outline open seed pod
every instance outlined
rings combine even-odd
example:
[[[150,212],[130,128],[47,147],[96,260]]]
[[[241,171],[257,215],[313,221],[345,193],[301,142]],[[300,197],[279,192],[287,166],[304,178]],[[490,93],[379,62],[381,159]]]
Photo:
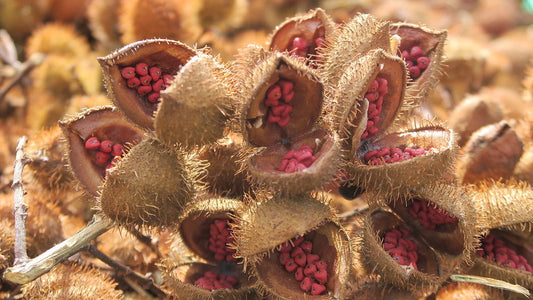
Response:
[[[437,257],[430,247],[425,244],[418,236],[412,233],[411,228],[398,217],[390,212],[378,209],[378,210],[369,211],[365,217],[363,230],[359,238],[362,245],[362,256],[361,260],[368,271],[381,276],[384,281],[403,289],[407,289],[420,296],[432,292],[437,289],[440,284],[445,281],[449,274],[441,274],[440,263]]]
[[[98,58],[103,71],[107,90],[114,104],[133,122],[145,128],[153,129],[153,116],[159,102],[160,92],[166,88],[180,69],[191,58],[197,54],[195,50],[180,42],[171,40],[159,39],[152,39],[137,42],[124,46],[107,56]]]
[[[459,158],[457,162],[457,175],[460,181],[464,184],[478,183],[484,180],[498,180],[502,179],[505,180],[511,177],[518,162],[523,152],[523,143],[514,130],[506,120],[504,120],[498,123],[485,126],[474,132],[466,144],[463,149],[464,155]]]
[[[146,139],[131,149],[118,163],[116,167],[110,169],[100,192],[99,200],[100,208],[106,216],[122,225],[132,225],[137,227],[160,226],[166,226],[177,222],[185,205],[192,199],[201,168],[195,161],[180,149],[166,147],[165,145],[154,139]]]
[[[126,120],[123,117],[117,110],[110,106],[103,106],[87,110],[73,118],[64,120],[59,123],[68,142],[68,151],[69,165],[79,181],[85,187],[86,191],[95,196],[106,175],[107,169],[115,164],[117,159],[121,157],[126,149],[140,142],[143,138],[143,131]]]
[[[323,47],[325,42],[329,40],[330,36],[335,32],[336,28],[335,24],[323,9],[317,8],[303,15],[288,19],[277,27],[273,32],[270,43],[270,50],[282,52],[287,51],[292,55],[312,60],[311,64],[315,66],[316,60],[320,60],[320,52],[319,48]]]
[[[389,23],[378,20],[367,14],[361,14],[354,17],[351,21],[335,32],[335,35],[328,39],[324,49],[320,52],[321,61],[323,64],[320,71],[325,82],[325,86],[336,86],[348,66],[361,55],[365,55],[370,50],[378,48],[390,51],[390,42]]]
[[[399,51],[402,58],[406,61],[411,81],[407,89],[407,95],[412,96],[420,100],[426,97],[430,90],[436,85],[441,74],[440,70],[443,57],[443,48],[447,35],[447,31],[437,31],[414,24],[402,23],[391,24],[391,33],[400,36],[401,40]]]
[[[456,265],[468,257],[474,246],[474,237],[480,232],[476,232],[475,213],[471,199],[460,188],[450,185],[427,185],[407,195],[403,195],[397,198],[390,198],[386,200],[389,207],[399,216],[435,250],[448,254],[455,259],[451,259],[447,261]]]
[[[405,64],[401,59],[390,55],[379,48],[353,62],[346,70],[339,82],[334,98],[331,102],[335,107],[330,108],[332,121],[340,135],[346,139],[352,157],[358,149],[361,140],[369,140],[390,127],[395,120],[404,102],[404,96],[407,78]]]
[[[350,266],[351,249],[346,231],[334,220],[332,208],[326,204],[313,198],[308,195],[303,194],[286,198],[278,196],[261,203],[254,203],[237,219],[233,228],[234,232],[237,255],[243,258],[245,265],[250,265],[252,273],[258,278],[258,288],[264,290],[274,298],[289,299],[326,299],[331,297],[343,299],[347,296],[348,288],[353,277],[352,270]]]
[[[453,132],[446,128],[436,125],[412,129],[401,132],[391,133],[380,137],[376,140],[362,146],[346,167],[347,172],[354,177],[354,184],[365,189],[369,189],[376,193],[391,194],[395,193],[398,195],[411,189],[435,182],[450,174],[457,148]]]
[[[178,143],[186,146],[212,143],[223,136],[224,125],[232,105],[229,94],[228,80],[221,65],[212,56],[201,54],[194,57],[182,68],[169,87],[161,93],[163,99],[155,115],[154,123],[156,134],[160,141],[170,146]]]

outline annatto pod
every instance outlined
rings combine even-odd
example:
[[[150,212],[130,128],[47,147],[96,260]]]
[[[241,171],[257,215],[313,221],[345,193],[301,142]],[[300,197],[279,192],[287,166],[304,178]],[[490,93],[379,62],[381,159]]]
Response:
[[[167,87],[183,65],[187,63],[197,52],[181,42],[163,39],[152,39],[136,42],[125,46],[107,56],[98,58],[103,71],[107,90],[114,104],[133,122],[144,128],[153,129],[153,116],[159,102],[160,92]]]
[[[511,182],[506,184],[500,183],[482,184],[472,190],[472,194],[478,215],[478,226],[487,233],[481,238],[481,244],[474,255],[474,266],[468,273],[502,280],[512,283],[521,285],[529,289],[533,289],[533,246],[531,234],[531,228],[533,220],[533,193],[530,185],[518,182]]]
[[[442,274],[439,260],[433,251],[417,235],[413,233],[410,227],[394,214],[383,210],[378,209],[369,211],[365,216],[363,229],[359,236],[355,236],[355,242],[361,244],[362,254],[361,260],[365,268],[370,272],[381,276],[384,281],[400,288],[409,290],[420,297],[436,290],[441,283],[445,281],[449,274]]]
[[[435,295],[435,300],[454,300],[465,299],[488,300],[503,300],[505,299],[502,292],[500,290],[479,284],[458,282],[454,282],[445,285],[439,289],[439,290]]]
[[[335,298],[344,299],[347,295],[351,280],[353,280],[353,271],[350,264],[351,250],[347,233],[334,218],[334,214],[330,206],[304,193],[287,198],[279,195],[265,202],[253,203],[240,217],[236,218],[233,229],[236,255],[243,258],[245,266],[250,266],[252,272],[258,279],[258,288],[265,291],[274,298],[289,299],[324,299]]]
[[[176,223],[184,207],[192,198],[195,191],[194,184],[198,182],[201,168],[198,163],[181,150],[168,147],[154,139],[146,139],[134,147],[118,162],[117,166],[109,170],[99,196],[100,209],[106,216],[122,225],[132,225],[138,227],[151,227],[164,226]]]
[[[156,134],[160,141],[168,145],[181,144],[186,146],[212,143],[223,136],[225,125],[231,106],[230,91],[227,77],[222,66],[210,55],[198,54],[189,61],[180,71],[167,89],[161,93],[163,99],[155,115],[154,123]]]
[[[294,56],[309,59],[312,65],[316,65],[321,58],[320,50],[334,33],[336,29],[336,25],[323,9],[317,8],[303,15],[290,18],[278,26],[274,31],[271,38],[269,47],[271,51],[288,52]]]
[[[457,164],[457,175],[460,181],[464,184],[473,184],[492,179],[497,180],[501,179],[505,180],[510,178],[523,152],[523,144],[515,131],[505,119],[498,123],[485,126],[474,132],[464,147],[463,150],[464,155],[459,158]]]
[[[102,107],[96,107],[79,114],[73,118],[60,121],[59,124],[63,131],[68,143],[68,151],[69,165],[72,170],[80,182],[90,194],[96,196],[100,185],[102,184],[108,168],[112,167],[128,148],[135,144],[139,143],[143,138],[143,131],[126,120],[123,117],[117,110],[110,106],[104,106]]]
[[[419,100],[424,99],[437,83],[441,73],[440,71],[443,58],[443,48],[447,35],[447,31],[435,31],[418,25],[405,23],[391,24],[391,33],[400,36],[401,40],[399,47],[400,56],[406,61],[410,79],[412,80],[407,89],[407,95]]]
[[[347,173],[353,176],[354,185],[371,190],[376,193],[389,194],[398,194],[440,180],[451,174],[451,167],[455,159],[456,149],[455,137],[452,130],[436,125],[392,133],[382,136],[377,139],[362,146],[346,167]]]
[[[407,78],[405,64],[401,59],[390,55],[380,49],[376,49],[355,61],[346,69],[339,82],[333,101],[329,102],[334,106],[325,110],[331,112],[330,117],[339,135],[347,141],[347,148],[353,157],[359,148],[360,142],[373,139],[393,124],[404,102],[404,96]]]

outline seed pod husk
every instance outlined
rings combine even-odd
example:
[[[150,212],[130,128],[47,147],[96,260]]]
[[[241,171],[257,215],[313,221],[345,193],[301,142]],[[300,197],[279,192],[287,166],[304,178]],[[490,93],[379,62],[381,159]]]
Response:
[[[398,195],[411,189],[441,180],[452,173],[451,170],[457,149],[453,132],[446,128],[437,125],[422,127],[388,134],[360,147],[357,153],[346,167],[347,172],[353,176],[355,185],[386,195],[394,194]],[[412,157],[406,160],[378,165],[370,165],[365,162],[365,155],[374,150],[395,147],[403,150],[417,148],[422,148],[426,150],[425,154]],[[412,171],[405,173],[407,169]]]
[[[121,47],[120,36],[116,23],[116,19],[118,15],[121,0],[94,0],[89,3],[87,10],[87,17],[88,25],[91,31],[92,36],[97,40],[99,45],[105,49],[115,49]]]
[[[508,179],[512,176],[514,169],[520,158],[523,152],[523,143],[508,122],[504,120],[498,123],[485,126],[475,132],[463,148],[464,155],[459,158],[457,162],[457,175],[462,184],[473,184],[478,183],[484,180],[492,180]]]
[[[435,297],[436,300],[454,300],[465,299],[488,300],[503,300],[505,299],[501,290],[500,290],[479,284],[472,283],[452,282],[454,283],[449,283],[440,288]]]
[[[390,254],[384,250],[382,242],[387,231],[394,229],[405,229],[410,231],[408,226],[399,218],[394,214],[381,210],[374,210],[367,213],[365,217],[362,235],[359,237],[362,244],[362,261],[366,269],[373,273],[380,275],[384,281],[403,289],[407,289],[418,295],[431,292],[437,289],[440,284],[445,281],[449,274],[441,274],[440,263],[437,257],[430,247],[426,246],[422,240],[413,235],[409,235],[410,239],[417,245],[417,251],[418,259],[416,263],[418,269],[408,266],[402,266],[392,258]]]
[[[227,76],[224,71],[222,65],[211,56],[198,54],[189,61],[180,71],[170,86],[161,93],[163,100],[159,106],[154,119],[155,132],[160,141],[168,145],[181,144],[187,146],[211,143],[222,137],[231,104]]]
[[[195,50],[180,42],[171,40],[159,39],[152,39],[140,41],[127,45],[104,57],[97,58],[103,70],[105,82],[108,93],[114,104],[133,122],[144,128],[153,129],[153,117],[154,113],[157,108],[157,103],[153,103],[142,98],[135,89],[128,88],[126,81],[121,74],[121,68],[134,65],[143,61],[150,66],[156,66],[160,68],[163,74],[168,74],[174,76],[187,61],[198,53]]]
[[[106,179],[100,193],[99,199],[100,208],[106,216],[122,225],[132,225],[136,227],[165,226],[176,223],[185,205],[192,199],[200,172],[200,168],[195,161],[180,149],[168,147],[154,139],[146,139],[132,148],[118,163],[114,168],[109,169]]]
[[[408,85],[406,93],[410,96],[419,101],[425,98],[438,82],[441,72],[441,65],[443,58],[443,48],[447,35],[447,31],[437,31],[414,24],[404,23],[390,24],[391,34],[399,35],[401,39],[399,49],[400,53],[405,50],[408,51],[414,46],[420,47],[424,56],[429,58],[429,63],[426,69],[421,72],[420,76],[412,81]]]
[[[382,111],[376,116],[380,119],[376,122],[372,121],[378,132],[362,140],[369,140],[393,124],[404,104],[409,102],[404,98],[407,77],[407,73],[404,62],[400,59],[390,55],[381,49],[377,49],[358,59],[350,65],[340,79],[333,101],[330,101],[332,108],[326,108],[326,112],[331,110],[331,116],[334,127],[341,137],[347,140],[347,147],[353,156],[358,149],[369,118],[369,107],[371,102],[366,98],[367,91],[376,78],[386,78],[388,91],[382,96],[382,100],[379,106]],[[372,100],[375,108],[378,101],[377,98]]]
[[[40,53],[47,55],[58,55],[62,57],[73,57],[82,58],[86,56],[90,53],[90,46],[85,38],[75,31],[75,26],[58,23],[49,23],[32,32],[31,36],[27,41],[25,47],[25,52],[28,58],[33,54]]]
[[[143,133],[141,129],[134,126],[122,117],[122,116],[117,110],[110,106],[104,106],[89,109],[73,118],[64,120],[59,123],[68,142],[68,151],[69,165],[79,181],[89,193],[96,196],[100,185],[103,183],[103,179],[106,173],[105,166],[97,164],[94,159],[92,152],[85,148],[85,143],[89,138],[94,137],[101,141],[107,140],[124,145],[133,145],[141,141],[143,137]]]

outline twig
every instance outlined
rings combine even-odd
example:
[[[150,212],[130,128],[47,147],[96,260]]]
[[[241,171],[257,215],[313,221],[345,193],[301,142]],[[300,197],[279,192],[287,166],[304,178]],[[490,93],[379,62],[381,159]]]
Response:
[[[27,137],[24,136],[19,139],[16,150],[16,154],[13,178],[12,188],[14,191],[14,216],[15,220],[14,224],[15,228],[14,261],[14,265],[27,263],[28,259],[26,245],[26,231],[25,222],[27,214],[27,206],[24,202],[23,198],[25,194],[22,183],[22,172],[27,160],[27,158],[24,153],[24,147],[27,141]]]
[[[519,285],[509,283],[505,281],[499,280],[492,278],[483,277],[471,275],[454,274],[449,277],[453,281],[460,282],[464,282],[475,283],[484,285],[492,287],[506,290],[521,294],[529,298],[530,294],[529,290]]]
[[[102,218],[101,216],[95,215],[92,222],[71,237],[56,245],[40,255],[22,264],[16,264],[12,267],[8,268],[4,273],[4,279],[14,283],[24,284],[30,282],[40,276],[47,272],[60,262],[78,252],[83,247],[87,245],[88,243],[114,226],[113,222],[106,218]]]
[[[44,59],[44,54],[36,53],[30,57],[27,61],[20,65],[20,69],[17,70],[17,74],[12,79],[0,92],[0,102],[2,102],[7,94],[15,85],[19,83],[21,79],[25,76],[35,67],[41,64]]]
[[[147,278],[139,274],[130,268],[117,262],[105,254],[100,251],[93,245],[87,245],[81,249],[89,252],[95,257],[108,265],[116,270],[119,274],[123,274],[124,277],[128,277],[135,280],[135,282],[139,283],[145,290],[149,290],[157,296],[166,299],[168,294],[152,282],[154,281],[150,278]]]
[[[150,235],[146,235],[142,233],[138,230],[134,228],[127,228],[128,231],[142,243],[146,245],[160,257],[161,257],[161,254],[157,245],[158,242],[156,238],[154,241]]]

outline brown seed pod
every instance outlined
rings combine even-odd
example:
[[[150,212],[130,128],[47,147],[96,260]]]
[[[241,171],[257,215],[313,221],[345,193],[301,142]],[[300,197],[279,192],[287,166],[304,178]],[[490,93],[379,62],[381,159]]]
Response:
[[[192,199],[196,184],[201,173],[200,165],[180,149],[168,147],[154,139],[146,139],[132,148],[117,164],[114,168],[109,169],[98,199],[102,212],[107,216],[118,223],[125,226],[132,225],[136,227],[151,227],[166,226],[177,222],[185,205]]]
[[[181,144],[187,146],[206,144],[211,143],[222,137],[228,115],[233,103],[229,94],[228,80],[222,65],[211,56],[199,54],[194,57],[182,68],[169,87],[161,93],[163,99],[155,115],[154,124],[156,134],[160,141],[168,145]]]
[[[118,12],[121,0],[92,0],[89,4],[87,10],[88,25],[91,30],[92,35],[104,49],[115,49],[121,47],[120,36],[116,23],[118,16]]]
[[[505,299],[502,292],[500,290],[479,284],[470,283],[452,282],[454,283],[449,283],[440,288],[435,297],[436,300],[458,300],[465,299],[488,300],[501,300]]]
[[[446,128],[436,125],[422,127],[384,135],[375,140],[360,147],[357,153],[346,167],[346,171],[353,177],[355,185],[374,192],[389,195],[394,194],[398,195],[411,189],[419,187],[452,176],[451,168],[454,162],[457,149],[453,132]],[[411,170],[405,173],[407,169]]]
[[[218,31],[227,32],[238,27],[242,23],[244,16],[247,12],[248,3],[244,0],[202,0],[201,3],[201,7],[198,13],[201,24],[203,28],[209,28]]]
[[[408,102],[404,97],[407,75],[404,62],[399,58],[389,55],[381,49],[377,49],[360,58],[348,67],[339,82],[333,101],[330,101],[331,108],[326,108],[330,113],[335,129],[347,142],[352,157],[358,149],[361,141],[371,139],[391,126],[397,117],[404,103]]]
[[[391,24],[391,34],[400,36],[401,40],[399,51],[402,57],[406,60],[411,81],[407,88],[407,95],[412,97],[417,100],[423,100],[437,83],[441,73],[441,67],[444,43],[447,36],[447,31],[437,31],[414,24],[402,23]]]
[[[438,288],[441,283],[445,281],[449,274],[441,274],[440,263],[434,252],[420,239],[411,233],[410,227],[394,214],[381,210],[375,210],[367,212],[364,222],[363,231],[359,237],[362,248],[362,261],[366,269],[370,272],[380,275],[384,281],[400,288],[409,290],[419,296],[432,292]],[[400,232],[401,237],[394,237],[397,244],[393,244],[390,234]],[[404,243],[410,244],[408,250],[399,250]]]
[[[136,42],[123,47],[107,56],[98,58],[103,71],[107,90],[114,104],[133,122],[142,127],[153,129],[153,116],[158,104],[157,90],[166,88],[165,79],[170,82],[180,69],[192,57],[197,54],[195,50],[180,42],[161,39],[154,39]],[[149,68],[155,68],[159,69],[159,75],[151,74]]]
[[[112,151],[104,151],[100,149],[100,142],[109,141],[127,148],[141,141],[143,137],[143,132],[124,119],[120,113],[111,106],[92,108],[71,119],[64,120],[59,123],[68,142],[68,151],[69,165],[72,170],[80,182],[90,194],[96,195],[100,185],[101,185],[106,174],[106,169],[109,164],[113,164],[111,157]],[[98,146],[94,143],[90,145],[88,144],[95,140]],[[122,155],[115,155],[118,157]]]
[[[27,41],[25,47],[25,52],[28,57],[33,54],[40,53],[47,55],[58,55],[64,57],[73,57],[82,58],[86,56],[90,53],[90,46],[87,40],[77,32],[76,33],[74,26],[57,23],[49,23],[32,32],[33,33]]]
[[[474,132],[463,149],[464,155],[459,158],[457,164],[457,175],[462,184],[474,184],[482,181],[491,179],[498,180],[502,179],[504,180],[508,179],[512,176],[514,169],[520,158],[523,152],[523,143],[508,122],[504,120],[498,123],[485,126]]]
[[[320,50],[334,33],[336,29],[336,25],[323,9],[317,8],[303,15],[291,18],[280,24],[274,31],[270,40],[269,48],[271,51],[288,52],[293,56],[300,57],[311,60],[311,64],[315,66],[320,62]]]

